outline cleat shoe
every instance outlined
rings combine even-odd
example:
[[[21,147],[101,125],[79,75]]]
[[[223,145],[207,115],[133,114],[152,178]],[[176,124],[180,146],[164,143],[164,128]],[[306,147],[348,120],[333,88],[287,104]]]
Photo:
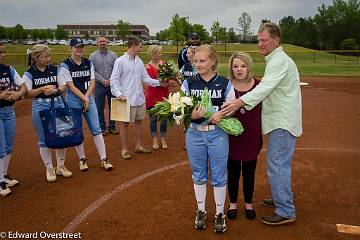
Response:
[[[8,187],[12,187],[20,183],[16,180],[14,179],[13,179],[8,175],[4,175],[4,179],[6,184],[7,184]]]
[[[79,164],[80,171],[87,171],[88,169],[87,160],[89,159],[85,158],[81,158]]]
[[[276,225],[280,225],[292,223],[296,221],[296,219],[294,218],[286,218],[279,215],[275,213],[274,213],[271,215],[263,216],[261,219],[262,222],[268,225],[274,226]]]
[[[206,228],[206,218],[207,212],[205,211],[198,210],[196,213],[195,224],[195,228],[201,230]]]
[[[111,170],[113,169],[113,165],[109,162],[108,158],[105,158],[101,160],[100,163],[100,167],[104,168],[106,171]]]
[[[0,195],[5,197],[6,196],[10,194],[11,192],[11,191],[7,185],[6,182],[1,182],[0,185]]]
[[[63,164],[62,166],[58,166],[56,170],[56,174],[59,175],[60,175],[67,178],[67,177],[71,177],[72,176],[72,172],[71,172],[68,170],[66,168]]]
[[[52,182],[56,181],[56,176],[55,169],[53,168],[46,170],[46,177],[48,182]]]
[[[225,219],[226,217],[223,213],[219,213],[221,214],[215,215],[214,231],[217,233],[222,233],[226,231],[227,230],[226,225],[226,221]]]

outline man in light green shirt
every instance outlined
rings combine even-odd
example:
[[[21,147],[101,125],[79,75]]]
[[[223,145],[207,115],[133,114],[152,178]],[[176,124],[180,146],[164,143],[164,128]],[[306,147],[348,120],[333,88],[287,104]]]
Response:
[[[302,135],[302,109],[300,83],[299,73],[293,60],[285,53],[280,45],[281,39],[281,30],[275,23],[265,23],[260,28],[258,34],[259,48],[261,55],[265,56],[266,66],[264,75],[260,84],[251,91],[237,99],[224,103],[222,110],[223,115],[231,115],[241,107],[243,106],[248,110],[250,110],[262,101],[262,131],[264,135],[268,133],[268,147],[267,156],[268,178],[271,189],[273,202],[276,207],[273,214],[262,218],[262,222],[271,225],[278,225],[295,222],[295,208],[293,202],[293,195],[291,189],[291,166],[292,158],[295,147],[296,138]]]

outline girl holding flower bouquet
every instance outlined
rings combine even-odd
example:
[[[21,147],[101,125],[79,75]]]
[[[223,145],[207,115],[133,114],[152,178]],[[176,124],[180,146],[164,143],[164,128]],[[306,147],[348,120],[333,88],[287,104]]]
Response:
[[[148,54],[150,61],[146,66],[146,70],[150,77],[154,79],[158,79],[158,68],[162,61],[160,60],[162,53],[162,46],[158,45],[151,45],[148,49]],[[148,110],[154,107],[156,103],[163,100],[163,98],[167,98],[169,94],[168,88],[160,86],[157,87],[147,86],[146,97],[145,95],[146,103],[146,109]],[[153,139],[153,143],[152,148],[158,151],[159,147],[158,140],[157,119],[157,115],[149,113],[150,119],[150,129],[151,135]],[[165,138],[167,129],[167,120],[163,118],[160,122],[160,128],[161,146],[164,150],[168,148]]]
[[[208,168],[210,168],[211,178],[211,183],[214,188],[214,195],[216,206],[216,211],[214,227],[214,231],[220,233],[226,231],[226,225],[224,211],[224,206],[226,195],[227,171],[227,164],[229,149],[228,135],[217,125],[222,120],[222,115],[219,110],[222,103],[229,99],[234,99],[235,95],[233,87],[230,81],[217,73],[218,57],[212,46],[208,45],[202,45],[195,50],[194,61],[197,73],[192,77],[185,79],[181,88],[184,93],[189,96],[200,96],[206,87],[207,88],[214,108],[214,112],[210,119],[205,120],[204,115],[206,111],[203,107],[199,106],[195,107],[191,115],[191,123],[186,132],[186,148],[192,171],[192,177],[194,184],[194,189],[198,207],[195,219],[195,227],[203,230],[206,226],[206,211],[205,207],[206,193],[206,184],[208,177]]]

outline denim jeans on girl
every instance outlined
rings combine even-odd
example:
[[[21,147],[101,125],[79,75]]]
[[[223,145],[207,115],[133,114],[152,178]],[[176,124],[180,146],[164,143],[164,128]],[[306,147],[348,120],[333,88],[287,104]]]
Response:
[[[0,109],[0,158],[2,158],[11,153],[13,149],[13,144],[15,135],[16,127],[16,119],[15,112],[13,106],[9,106],[1,108]]]
[[[158,122],[157,117],[155,114],[149,114],[150,118],[150,128],[151,136],[153,137],[157,137],[158,134],[157,127]],[[168,120],[164,119],[160,121],[160,137],[164,137],[166,135],[167,127],[167,121]]]
[[[267,160],[267,173],[272,195],[273,200],[276,206],[275,213],[283,217],[288,218],[295,218],[295,209],[293,201],[293,194],[291,188],[291,168],[293,153],[295,148],[296,138],[289,131],[282,129],[275,129],[269,133],[268,143]]]
[[[97,108],[94,99],[93,95],[89,96],[89,103],[90,101],[89,109],[88,111],[83,113],[89,128],[93,136],[95,136],[102,133],[99,122]],[[66,102],[69,107],[73,109],[81,109],[83,108],[83,104],[82,100],[71,92],[72,91],[67,91]]]
[[[188,156],[192,170],[192,178],[194,183],[199,185],[206,184],[208,177],[208,169],[210,166],[211,181],[211,185],[217,187],[222,187],[226,185],[227,179],[227,165],[229,149],[228,136],[224,131],[217,126],[216,125],[214,130],[206,131],[200,131],[193,128],[188,128],[186,132],[186,147]],[[192,125],[195,127],[198,125],[194,124]]]

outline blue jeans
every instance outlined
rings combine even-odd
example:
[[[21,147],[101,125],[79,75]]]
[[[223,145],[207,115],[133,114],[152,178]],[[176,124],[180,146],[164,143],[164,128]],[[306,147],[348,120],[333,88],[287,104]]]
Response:
[[[40,102],[36,100],[38,99],[34,99],[32,103],[32,123],[38,138],[38,145],[43,148],[45,148],[46,147],[45,140],[44,128],[43,127],[40,116],[39,111],[52,108],[51,107],[51,102],[46,102],[44,101]],[[59,108],[64,107],[64,105],[61,99],[62,98],[57,97],[58,100],[54,102],[55,109]]]
[[[16,117],[15,112],[13,106],[8,106],[6,107],[0,108],[0,158],[2,158],[11,153],[13,149],[13,146],[16,129]]]
[[[227,179],[227,165],[229,149],[228,135],[216,125],[216,129],[205,132],[197,130],[193,128],[188,128],[186,132],[186,148],[192,171],[192,179],[195,184],[201,185],[206,183],[208,178],[208,169],[210,164],[211,185],[218,187],[222,187],[226,185]]]
[[[111,98],[114,97],[111,93],[111,91],[110,87],[106,87],[102,84],[100,83],[96,83],[96,87],[95,100],[97,108],[98,114],[99,123],[102,130],[106,130],[106,126],[104,113],[105,103],[105,97],[107,97],[109,112],[108,116],[109,118],[109,122],[108,129],[115,129],[115,121],[110,120],[111,108]]]
[[[296,139],[289,131],[282,129],[277,129],[270,132],[268,141],[267,164],[267,173],[271,190],[273,200],[276,206],[275,213],[283,217],[290,218],[295,218],[295,209],[293,201],[293,194],[291,188],[291,170],[292,158],[295,147]]]
[[[153,137],[157,137],[158,133],[157,128],[157,121],[158,123],[157,116],[154,114],[149,114],[150,118],[150,128],[151,136]],[[160,136],[163,137],[166,135],[167,127],[167,119],[164,119],[160,121]]]
[[[89,111],[83,113],[84,116],[88,126],[93,136],[95,136],[102,133],[99,122],[97,109],[95,103],[94,98],[91,94],[89,97],[90,106],[89,104]],[[67,91],[66,102],[70,108],[75,109],[81,109],[83,108],[83,104],[81,99],[75,95],[70,91]]]

